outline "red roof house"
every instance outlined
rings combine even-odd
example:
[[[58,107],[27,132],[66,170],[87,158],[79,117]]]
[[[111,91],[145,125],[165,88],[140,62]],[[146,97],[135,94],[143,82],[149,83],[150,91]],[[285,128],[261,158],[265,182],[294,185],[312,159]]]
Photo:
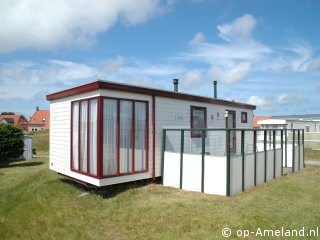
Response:
[[[7,124],[17,125],[22,127],[25,131],[28,131],[28,122],[26,118],[22,115],[1,115],[0,118],[0,123]]]
[[[48,110],[38,110],[37,108],[37,110],[31,118],[30,117],[28,131],[38,131],[49,130],[50,128],[50,111]]]
[[[258,124],[258,121],[263,120],[271,119],[271,117],[267,116],[255,116],[253,119],[253,123],[252,121],[253,125],[253,128],[260,128],[260,124]]]

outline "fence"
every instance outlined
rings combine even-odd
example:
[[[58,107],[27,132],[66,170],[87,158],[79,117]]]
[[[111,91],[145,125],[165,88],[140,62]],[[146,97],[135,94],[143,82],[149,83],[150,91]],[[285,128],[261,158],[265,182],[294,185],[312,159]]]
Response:
[[[285,167],[293,172],[299,170],[304,167],[304,131],[300,129],[287,130],[265,129],[163,129],[162,160],[162,181],[163,185],[175,187],[182,189],[220,195],[233,196],[240,192],[275,178],[283,176]]]

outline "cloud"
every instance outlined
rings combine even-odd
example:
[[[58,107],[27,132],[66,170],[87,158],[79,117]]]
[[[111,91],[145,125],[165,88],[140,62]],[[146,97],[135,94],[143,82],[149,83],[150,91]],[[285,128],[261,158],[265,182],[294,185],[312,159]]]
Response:
[[[250,63],[248,62],[244,62],[237,64],[231,68],[222,68],[217,66],[213,66],[209,74],[210,75],[212,79],[217,79],[222,82],[226,84],[232,84],[244,79],[250,74],[252,68]]]
[[[172,5],[171,1],[164,3],[159,0],[139,0],[139,5],[133,0],[104,1],[98,0],[59,0],[51,1],[29,0],[18,0],[14,1],[0,1],[1,14],[0,37],[0,52],[8,52],[24,48],[47,49],[51,49],[62,45],[87,44],[94,42],[96,35],[109,29],[118,22],[128,25],[135,25],[146,21],[155,15],[164,11],[168,5]]]
[[[108,74],[112,74],[118,72],[120,68],[124,65],[124,58],[121,56],[117,56],[116,58],[112,59],[110,59],[106,60],[106,61],[102,69],[102,70]]]
[[[199,33],[196,33],[192,40],[190,42],[191,44],[195,44],[203,42],[205,39],[205,35],[201,32],[197,32]]]
[[[282,93],[284,94],[280,94],[277,98],[277,103],[281,105],[285,105],[298,104],[306,101],[305,100],[305,99],[297,95],[288,93]]]
[[[270,110],[271,109],[273,104],[272,99],[271,97],[265,96],[250,96],[247,102],[247,103],[252,104],[257,106],[257,109],[268,110]]]
[[[183,87],[187,89],[200,87],[204,83],[203,79],[203,75],[202,71],[198,69],[194,69],[194,70],[189,71],[184,74],[181,80],[181,83]]]
[[[230,23],[221,25],[218,25],[217,28],[219,31],[219,37],[220,37],[228,42],[233,42],[242,44],[253,40],[252,36],[252,32],[256,26],[257,22],[255,18],[251,15],[250,14],[246,14],[236,19]]]
[[[315,59],[311,61],[307,68],[307,71],[311,72],[314,71],[320,70],[320,58],[316,59]]]

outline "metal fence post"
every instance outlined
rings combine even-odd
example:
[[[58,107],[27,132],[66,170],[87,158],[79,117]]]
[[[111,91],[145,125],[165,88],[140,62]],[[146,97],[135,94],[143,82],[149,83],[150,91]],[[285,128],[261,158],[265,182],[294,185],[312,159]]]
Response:
[[[286,128],[285,133],[285,166],[287,169],[287,160],[288,146],[287,147],[288,140],[287,142],[288,135],[288,131]]]
[[[283,176],[283,152],[284,154],[283,147],[283,132],[285,131],[281,130],[281,176]]]
[[[273,177],[275,180],[276,176],[276,131],[274,128],[273,133],[273,146],[274,156],[274,160],[273,169],[274,167],[273,172]]]
[[[244,148],[245,144],[244,142],[245,134],[244,130],[241,130],[241,146],[242,162],[242,191],[246,190],[245,189],[245,153]]]
[[[201,191],[203,194],[204,190],[204,179],[205,163],[205,132],[206,134],[205,130],[202,130],[202,161],[201,176]]]
[[[254,130],[254,186],[258,185],[257,184],[257,130]]]
[[[226,163],[227,170],[226,168],[227,173],[226,190],[227,196],[230,196],[231,194],[231,181],[230,160],[230,149],[231,143],[230,139],[231,133],[230,129],[227,129],[226,140],[227,144],[226,148],[227,164]]]
[[[296,171],[295,170],[295,129],[293,129],[293,134],[292,149],[292,172]]]
[[[164,178],[164,158],[165,152],[166,136],[166,131],[167,130],[163,129],[162,142],[162,149],[161,164],[161,177],[162,175],[161,180],[163,186]]]
[[[305,169],[305,156],[304,155],[305,153],[304,148],[305,150],[304,145],[305,147],[304,140],[304,128],[302,131],[302,137],[303,151],[303,166]]]
[[[301,147],[300,140],[300,131],[302,130],[298,130],[298,170],[300,170],[301,169],[300,164],[300,145]]]
[[[267,180],[267,130],[264,130],[264,149],[265,153],[264,158],[264,182],[268,181]]]
[[[181,134],[180,147],[180,189],[182,189],[183,181],[183,160],[184,144],[184,130],[181,130]]]

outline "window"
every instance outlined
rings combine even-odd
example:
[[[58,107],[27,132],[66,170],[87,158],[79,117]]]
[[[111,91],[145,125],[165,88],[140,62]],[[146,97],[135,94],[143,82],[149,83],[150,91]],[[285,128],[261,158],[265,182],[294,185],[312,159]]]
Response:
[[[98,123],[97,118],[97,111],[98,109],[97,98],[93,99],[89,99],[72,102],[72,121],[71,146],[72,146],[71,153],[71,169],[78,172],[83,173],[88,175],[97,176],[97,139],[98,141],[97,130]]]
[[[247,123],[247,112],[241,112],[241,123]]]
[[[207,128],[206,112],[206,108],[204,107],[191,106],[191,128]],[[191,131],[191,137],[194,138],[198,138],[202,136],[201,131]]]
[[[306,127],[306,132],[310,132],[310,126],[308,125],[304,126]]]
[[[42,118],[42,122],[45,122],[46,119],[44,118]]]
[[[109,98],[94,98],[75,101],[71,103],[71,170],[83,174],[94,177],[104,177],[117,176],[138,173],[148,171],[148,103],[144,101]]]
[[[148,103],[143,101],[120,99],[108,98],[104,98],[102,107],[103,111],[103,154],[102,158],[103,172],[103,177],[113,176],[117,176],[143,172],[148,170],[148,146],[147,142],[148,136]]]

